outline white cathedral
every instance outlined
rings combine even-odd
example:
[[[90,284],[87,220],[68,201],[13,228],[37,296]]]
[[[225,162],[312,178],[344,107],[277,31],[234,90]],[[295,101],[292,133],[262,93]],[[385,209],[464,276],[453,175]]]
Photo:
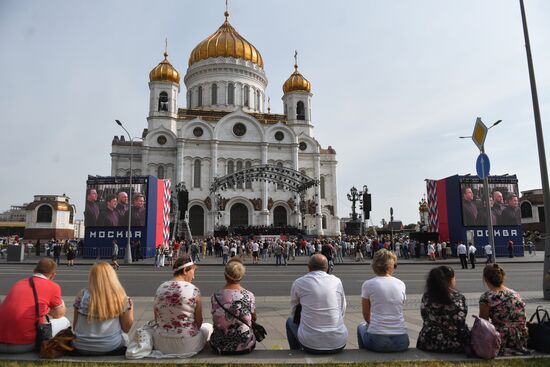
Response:
[[[179,108],[180,74],[170,63],[165,52],[164,59],[149,74],[150,94],[148,124],[143,134],[143,141],[133,142],[133,147],[122,137],[115,137],[112,143],[111,172],[113,176],[129,175],[131,147],[133,151],[133,175],[151,175],[172,180],[174,185],[183,181],[189,193],[189,225],[193,236],[210,236],[220,226],[289,226],[303,228],[308,234],[333,236],[340,235],[340,223],[337,210],[336,151],[330,147],[324,150],[313,136],[311,106],[312,96],[310,83],[298,70],[297,62],[293,72],[283,85],[284,114],[273,114],[265,104],[267,82],[262,54],[236,31],[228,21],[229,14],[226,10],[224,22],[217,31],[198,44],[191,52],[184,81],[186,88],[186,108]],[[307,191],[302,206],[303,215],[295,193],[289,190],[282,184],[258,180],[240,183],[218,193],[214,201],[210,189],[214,179],[259,165],[269,165],[288,168],[306,175],[320,183]],[[218,203],[218,210],[213,209],[213,201]]]

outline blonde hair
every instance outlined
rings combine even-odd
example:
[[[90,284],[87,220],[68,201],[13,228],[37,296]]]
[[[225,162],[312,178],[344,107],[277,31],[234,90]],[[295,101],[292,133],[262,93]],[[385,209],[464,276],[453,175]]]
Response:
[[[238,282],[244,277],[246,270],[242,262],[239,258],[238,258],[233,257],[226,265],[224,274],[229,281]]]
[[[379,249],[375,254],[373,258],[372,265],[373,270],[375,274],[380,276],[385,275],[393,268],[397,261],[396,255],[392,252],[385,249]]]
[[[120,316],[124,311],[124,306],[127,295],[119,280],[117,275],[111,265],[106,262],[98,262],[91,268],[88,281],[88,290],[90,297],[88,308],[88,319],[108,320]]]

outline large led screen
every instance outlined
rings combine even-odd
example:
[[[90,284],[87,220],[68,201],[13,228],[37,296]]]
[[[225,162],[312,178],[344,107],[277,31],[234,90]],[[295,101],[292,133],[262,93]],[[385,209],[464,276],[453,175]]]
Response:
[[[147,186],[145,178],[141,177],[137,177],[132,182],[132,195],[130,204],[130,186],[128,182],[128,178],[121,178],[91,179],[87,180],[86,201],[84,215],[86,227],[121,227],[128,226],[128,222],[131,217],[131,225],[142,227],[146,225],[146,192]]]
[[[521,213],[519,204],[519,200],[517,180],[501,180],[494,182],[489,181],[489,205],[492,224],[496,226],[512,226],[521,225]],[[482,180],[468,179],[470,180],[461,180],[460,187],[461,191],[462,217],[464,226],[487,226],[488,220],[488,212]]]

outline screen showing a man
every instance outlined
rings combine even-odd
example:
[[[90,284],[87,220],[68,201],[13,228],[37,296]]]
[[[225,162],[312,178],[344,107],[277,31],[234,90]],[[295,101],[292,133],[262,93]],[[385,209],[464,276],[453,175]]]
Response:
[[[128,194],[124,191],[119,191],[117,195],[117,205],[116,210],[118,214],[119,218],[123,218],[128,210]],[[125,223],[119,223],[119,225],[123,225]]]
[[[474,197],[473,191],[471,187],[466,187],[463,189],[462,200],[462,206],[464,226],[468,226],[477,225],[478,223],[478,208],[476,203]]]
[[[92,227],[97,225],[97,223],[100,211],[99,206],[96,201],[98,197],[97,190],[94,188],[88,188],[86,192],[86,202],[85,209],[84,213],[85,225],[86,226]]]
[[[511,193],[508,195],[507,206],[503,210],[501,215],[499,224],[506,225],[517,225],[521,224],[521,211],[519,205],[519,199],[515,193]]]
[[[136,193],[132,198],[131,222],[131,226],[145,226],[146,211],[145,208],[145,199],[144,195],[140,193]],[[128,223],[128,215],[126,215],[125,223]]]
[[[113,194],[108,194],[105,200],[105,206],[101,209],[98,221],[98,226],[106,226],[113,227],[119,225],[119,216],[116,210],[117,204],[117,197]]]
[[[493,226],[508,226],[521,224],[521,211],[517,194],[518,190],[517,181],[513,182],[507,181],[489,182],[488,188],[489,192],[489,205],[486,204],[486,198],[485,189],[483,183],[467,181],[468,182],[461,182],[462,216],[464,226],[487,226],[489,218],[488,211],[490,211],[490,219]]]

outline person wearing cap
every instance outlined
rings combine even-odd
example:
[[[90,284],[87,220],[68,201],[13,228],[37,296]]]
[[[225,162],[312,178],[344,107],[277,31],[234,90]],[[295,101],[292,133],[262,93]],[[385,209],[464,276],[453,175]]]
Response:
[[[240,283],[244,276],[246,271],[242,261],[238,258],[233,258],[226,264],[224,274],[226,284],[222,289],[214,293],[211,298],[212,308],[213,332],[209,342],[212,350],[220,354],[228,355],[243,354],[251,352],[255,348],[256,340],[253,332],[251,328],[252,321],[256,321],[256,315],[255,298],[254,294],[242,287]]]
[[[195,277],[196,266],[188,254],[184,254],[174,262],[172,279],[161,284],[157,290],[154,301],[154,317],[157,325],[153,333],[153,339],[154,349],[166,354],[174,354],[180,357],[190,357],[201,351],[208,341],[213,329],[211,324],[203,322],[201,294],[199,289],[191,283]]]

